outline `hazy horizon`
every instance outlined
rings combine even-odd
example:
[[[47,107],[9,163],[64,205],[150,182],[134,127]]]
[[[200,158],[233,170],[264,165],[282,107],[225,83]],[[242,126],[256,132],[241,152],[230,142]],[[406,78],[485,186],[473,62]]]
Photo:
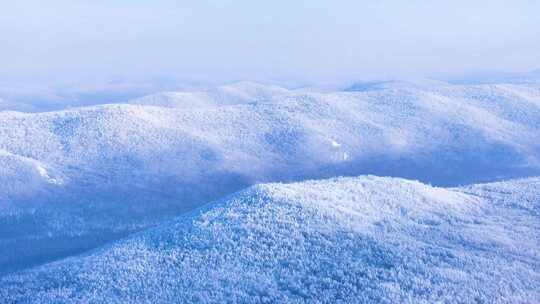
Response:
[[[233,2],[215,1],[117,1],[57,0],[44,3],[34,0],[1,3],[4,16],[0,20],[1,37],[0,62],[0,98],[54,98],[59,94],[111,91],[129,95],[138,95],[161,90],[175,89],[188,84],[212,84],[246,80],[293,85],[346,82],[370,79],[420,78],[445,78],[504,73],[526,72],[540,68],[540,1],[459,1],[431,3],[423,1],[411,1],[406,4],[394,1],[339,1],[330,5],[323,1],[306,1],[261,3],[242,0]]]

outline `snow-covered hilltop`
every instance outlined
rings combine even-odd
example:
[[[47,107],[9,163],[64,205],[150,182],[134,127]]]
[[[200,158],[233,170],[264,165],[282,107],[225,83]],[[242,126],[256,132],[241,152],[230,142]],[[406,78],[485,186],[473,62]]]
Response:
[[[194,91],[164,92],[150,95],[135,99],[128,102],[130,104],[154,106],[174,108],[184,108],[213,107],[249,103],[278,98],[292,93],[289,90],[275,85],[266,85],[246,81],[204,90]]]
[[[346,175],[372,174],[416,179],[436,185],[456,185],[540,174],[540,90],[538,86],[509,84],[468,86],[424,84],[416,86],[399,85],[360,92],[315,92],[308,90],[287,90],[272,86],[267,87],[250,83],[218,88],[199,102],[194,92],[187,100],[147,102],[154,105],[113,104],[41,113],[0,112],[0,273],[15,271],[80,252],[126,235],[158,224],[206,203],[257,183],[301,180]]]
[[[269,184],[254,186],[157,227],[86,254],[3,277],[0,281],[0,299],[9,303],[76,303],[99,302],[116,303],[137,302],[248,302],[393,303],[534,303],[540,299],[540,213],[539,178],[451,189],[438,188],[401,179],[366,176],[355,178],[343,178],[287,184]],[[528,198],[525,208],[514,200],[518,198]]]

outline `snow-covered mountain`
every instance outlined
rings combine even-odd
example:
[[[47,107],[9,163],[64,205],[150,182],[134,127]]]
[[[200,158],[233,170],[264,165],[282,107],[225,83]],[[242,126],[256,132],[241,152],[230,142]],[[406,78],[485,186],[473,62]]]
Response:
[[[438,188],[401,179],[365,176],[356,178],[343,178],[287,184],[265,184],[249,188],[157,227],[88,253],[0,278],[0,298],[7,303],[70,303],[105,302],[109,303],[232,302],[267,303],[276,302],[299,303],[307,302],[332,303],[532,303],[540,301],[540,191],[540,179],[536,178],[460,188]]]
[[[236,101],[217,106],[202,100],[199,106],[187,107],[165,104],[155,106],[126,104],[106,105],[32,114],[9,112],[0,112],[0,273],[10,272],[77,253],[170,219],[210,201],[257,183],[364,174],[388,175],[416,179],[437,185],[456,185],[540,174],[540,88],[534,85],[511,85],[391,87],[375,91],[318,93],[280,89],[275,87],[264,89],[252,84],[243,84],[254,91]]]
[[[188,108],[211,107],[249,103],[278,98],[292,93],[289,90],[275,85],[266,85],[244,81],[205,90],[193,91],[162,92],[135,99],[128,102],[130,104],[144,105],[175,108]]]

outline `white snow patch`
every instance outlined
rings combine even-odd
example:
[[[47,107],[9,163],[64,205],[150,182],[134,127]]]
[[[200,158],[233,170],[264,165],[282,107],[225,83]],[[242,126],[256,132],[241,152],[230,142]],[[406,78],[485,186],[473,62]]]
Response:
[[[337,148],[342,147],[340,146],[342,145],[334,140],[330,140],[331,142],[332,147]]]

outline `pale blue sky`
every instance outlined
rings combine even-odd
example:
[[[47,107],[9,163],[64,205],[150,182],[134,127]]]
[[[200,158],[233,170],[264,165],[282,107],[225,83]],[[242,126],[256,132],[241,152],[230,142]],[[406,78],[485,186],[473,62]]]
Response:
[[[370,77],[421,76],[452,74],[483,70],[525,71],[540,68],[540,1],[525,0],[491,1],[383,1],[278,0],[268,1],[238,0],[234,1],[110,0],[17,0],[0,3],[0,82],[43,85],[48,83],[109,81],[114,80],[143,82],[147,79],[167,79],[175,77],[222,82],[243,79],[260,80],[331,81]]]

